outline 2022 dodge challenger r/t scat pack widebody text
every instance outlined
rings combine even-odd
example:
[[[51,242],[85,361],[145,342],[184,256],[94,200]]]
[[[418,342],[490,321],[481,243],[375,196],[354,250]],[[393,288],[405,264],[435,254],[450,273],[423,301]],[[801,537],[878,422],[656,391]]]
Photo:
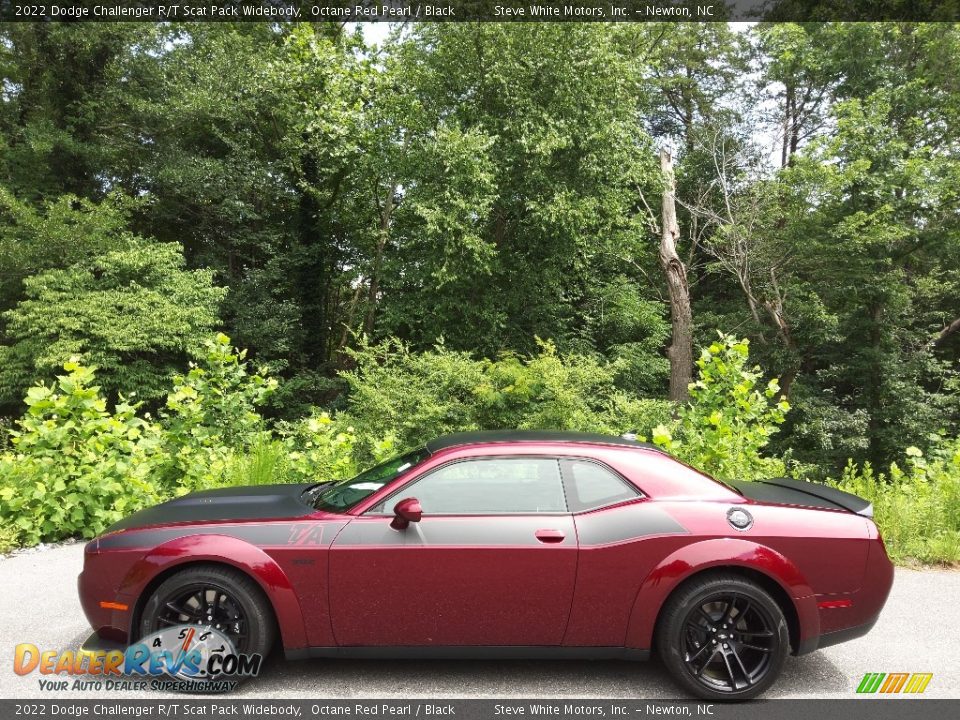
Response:
[[[894,572],[865,500],[824,486],[788,479],[722,485],[653,447],[623,438],[575,433],[510,431],[449,435],[338,484],[235,487],[193,493],[131,515],[88,544],[79,585],[82,606],[96,633],[87,644],[128,642],[177,624],[211,625],[230,635],[238,652],[265,654],[278,637],[288,657],[548,657],[645,659],[655,649],[684,690],[709,699],[747,699],[771,686],[789,653],[802,654],[862,635],[874,625],[890,589]]]

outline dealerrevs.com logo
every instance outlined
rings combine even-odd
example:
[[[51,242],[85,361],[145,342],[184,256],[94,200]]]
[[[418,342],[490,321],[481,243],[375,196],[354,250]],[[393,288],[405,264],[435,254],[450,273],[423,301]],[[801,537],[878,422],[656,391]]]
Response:
[[[867,694],[881,693],[886,694],[895,694],[899,693],[914,694],[924,693],[933,676],[933,673],[866,673],[855,691],[858,693]]]
[[[124,650],[41,651],[37,646],[29,643],[18,644],[15,649],[14,670],[19,676],[36,672],[43,676],[60,675],[72,676],[73,680],[46,678],[39,679],[40,689],[47,691],[102,691],[151,690],[208,693],[226,692],[234,689],[242,678],[258,675],[263,657],[258,654],[237,653],[230,639],[216,628],[178,625],[147,636]]]

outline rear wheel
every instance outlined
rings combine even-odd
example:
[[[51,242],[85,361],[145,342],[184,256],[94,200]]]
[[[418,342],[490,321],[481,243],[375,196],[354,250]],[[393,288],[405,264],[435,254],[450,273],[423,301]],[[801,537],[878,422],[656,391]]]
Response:
[[[786,620],[780,607],[764,589],[752,582],[736,575],[717,574],[683,585],[669,598],[663,609],[657,630],[657,647],[665,665],[679,684],[696,696],[716,700],[743,700],[755,697],[769,688],[779,675],[789,649],[789,635]]]
[[[242,653],[267,655],[274,641],[274,623],[269,602],[258,585],[249,577],[234,569],[211,565],[189,567],[173,575],[160,584],[144,606],[140,622],[140,635],[144,636],[178,625],[192,625],[213,627],[226,635],[232,642],[236,651]]]

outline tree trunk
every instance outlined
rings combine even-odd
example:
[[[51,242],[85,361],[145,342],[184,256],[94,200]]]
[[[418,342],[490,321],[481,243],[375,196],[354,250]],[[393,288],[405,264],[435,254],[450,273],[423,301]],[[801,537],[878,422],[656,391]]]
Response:
[[[688,387],[692,380],[692,315],[686,269],[677,252],[676,243],[679,236],[675,198],[676,186],[671,152],[664,148],[659,153],[664,186],[662,201],[662,219],[659,258],[667,284],[671,309],[672,341],[668,354],[671,369],[669,394],[672,401],[682,402],[688,400]]]
[[[793,154],[796,150],[798,127],[796,100],[796,89],[790,79],[786,86],[785,97],[784,120],[783,132],[784,134],[781,167],[786,167],[792,164]]]
[[[346,347],[350,337],[350,333],[353,328],[353,323],[356,312],[365,284],[362,279],[358,279],[345,313],[345,318],[342,324],[343,328],[337,347],[332,355],[336,357],[340,356],[344,348]]]
[[[395,195],[398,188],[394,183],[387,188],[382,204],[378,203],[379,218],[380,222],[368,292],[368,303],[366,316],[364,324],[364,333],[369,336],[373,332],[379,296],[380,284],[384,251],[390,235],[392,213],[395,208]]]
[[[935,345],[939,345],[946,341],[948,337],[960,330],[960,318],[957,318],[945,326],[941,331],[935,341]]]

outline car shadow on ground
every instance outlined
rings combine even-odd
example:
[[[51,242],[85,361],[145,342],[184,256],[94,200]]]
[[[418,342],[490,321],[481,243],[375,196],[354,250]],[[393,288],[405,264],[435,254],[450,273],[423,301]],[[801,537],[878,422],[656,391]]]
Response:
[[[687,698],[671,679],[657,657],[648,662],[609,661],[459,660],[360,660],[348,659],[285,661],[281,655],[272,655],[258,678],[237,689],[238,694],[255,696],[289,693],[301,696],[357,698],[382,697],[522,697]],[[797,695],[837,695],[850,690],[852,679],[845,676],[825,654],[819,652],[799,658],[788,657],[783,673],[766,697]]]
[[[412,697],[436,698],[453,697],[538,697],[665,698],[688,699],[671,679],[665,668],[655,655],[649,662],[563,660],[384,660],[328,659],[288,661],[276,650],[267,659],[259,676],[240,685],[231,695],[255,697],[314,697],[345,698]],[[788,657],[781,676],[765,696],[769,698],[784,696],[835,696],[852,692],[857,678],[848,677],[821,651],[800,657]],[[79,647],[90,634],[86,632],[73,638],[70,647]]]

